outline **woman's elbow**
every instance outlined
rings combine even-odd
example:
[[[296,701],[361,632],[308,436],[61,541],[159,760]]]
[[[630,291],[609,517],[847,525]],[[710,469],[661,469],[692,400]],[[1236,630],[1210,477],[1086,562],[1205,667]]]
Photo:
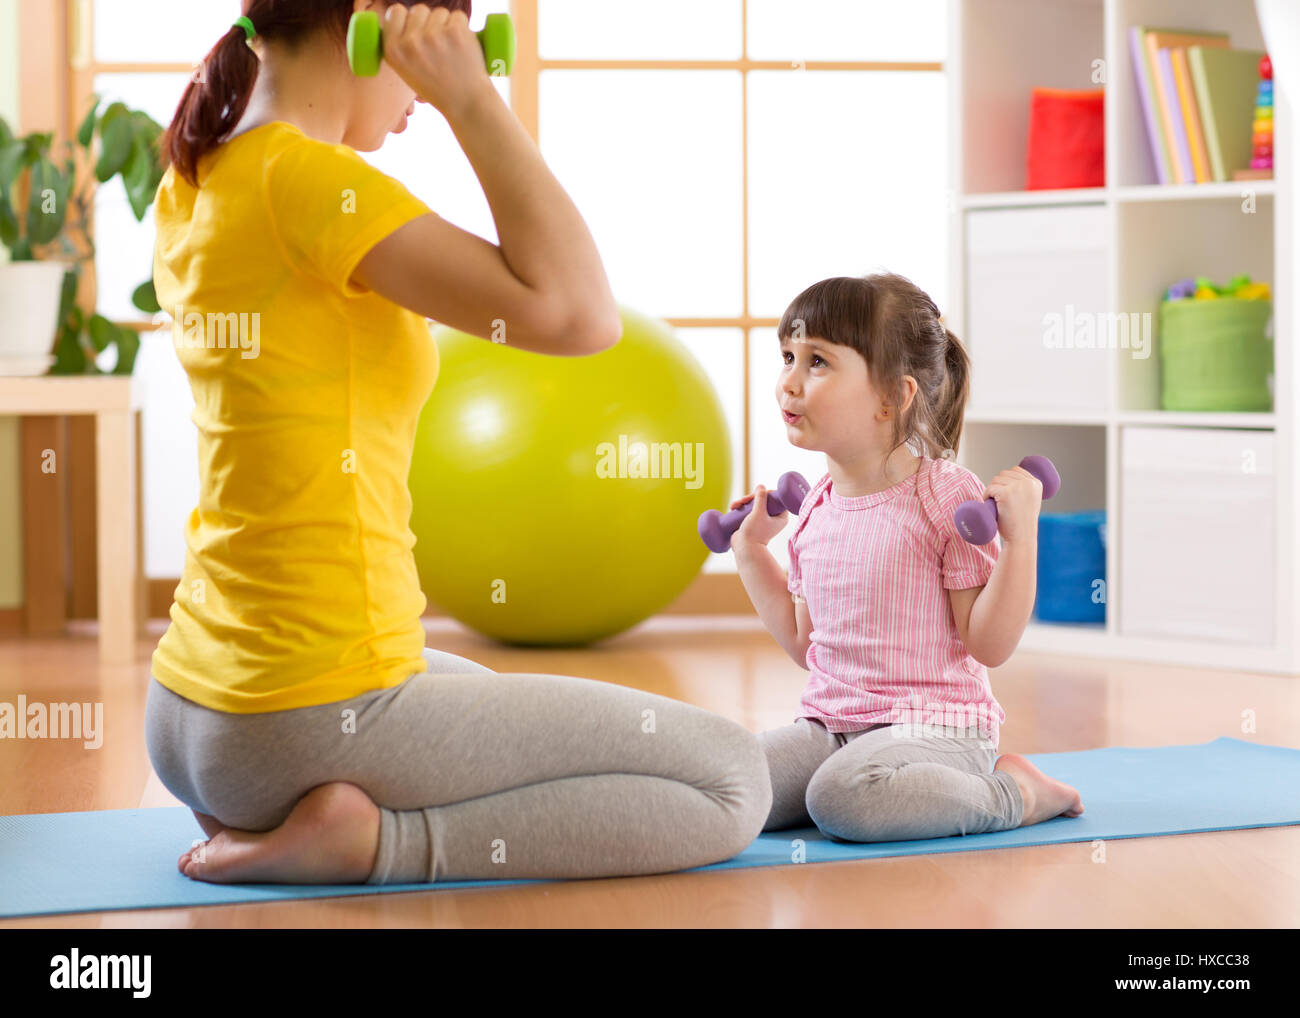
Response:
[[[622,337],[623,328],[620,320],[612,327],[608,322],[583,321],[573,322],[554,334],[546,347],[545,352],[560,356],[573,357],[586,357],[602,353],[612,348]]]
[[[568,357],[585,357],[604,352],[614,346],[623,336],[623,323],[616,304],[611,311],[557,300],[536,303],[530,308],[529,320],[531,341],[520,344],[526,349],[551,356]]]
[[[579,331],[585,338],[584,346],[588,353],[593,354],[600,353],[612,348],[621,340],[624,330],[621,316],[616,311],[612,316],[608,315],[587,325]]]

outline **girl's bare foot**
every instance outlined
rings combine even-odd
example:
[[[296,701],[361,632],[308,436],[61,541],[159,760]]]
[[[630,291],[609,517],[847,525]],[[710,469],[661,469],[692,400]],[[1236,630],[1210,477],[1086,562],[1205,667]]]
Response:
[[[364,882],[372,871],[377,854],[380,817],[378,808],[362,789],[349,783],[335,782],[316,787],[302,797],[280,827],[261,833],[222,827],[207,842],[182,855],[177,863],[181,873],[194,879],[220,883],[258,882],[316,884]]]
[[[1024,804],[1021,826],[1028,826],[1062,815],[1073,817],[1080,815],[1084,810],[1078,791],[1072,787],[1047,776],[1022,755],[1010,753],[997,758],[994,769],[1010,773],[1020,790]]]

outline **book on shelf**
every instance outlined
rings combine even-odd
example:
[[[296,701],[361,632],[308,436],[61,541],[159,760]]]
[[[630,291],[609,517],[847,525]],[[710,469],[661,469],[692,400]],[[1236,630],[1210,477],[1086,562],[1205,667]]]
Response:
[[[1162,107],[1162,121],[1168,125],[1175,180],[1179,183],[1191,183],[1196,181],[1185,122],[1179,102],[1170,48],[1160,47],[1156,49],[1155,59],[1157,74],[1157,89]]]
[[[1194,176],[1197,183],[1212,181],[1212,171],[1188,60],[1188,48],[1176,47],[1168,50],[1181,114],[1183,118]]]
[[[1172,62],[1167,53],[1162,62],[1159,51],[1179,47],[1199,46],[1228,48],[1228,34],[1220,32],[1198,32],[1133,25],[1130,29],[1130,41],[1139,95],[1158,179],[1161,184],[1191,183],[1196,179],[1183,116],[1179,106]],[[1162,65],[1167,68],[1168,79],[1162,71]]]
[[[1252,147],[1252,128],[1259,77],[1259,64],[1265,52],[1256,50],[1214,49],[1193,46],[1188,49],[1187,58],[1197,96],[1197,104],[1205,130],[1206,144],[1212,167],[1212,180],[1231,181],[1234,171],[1250,166]]]
[[[1261,51],[1230,49],[1227,33],[1133,26],[1128,30],[1138,95],[1157,178],[1160,184],[1182,184],[1232,180],[1234,172],[1250,165],[1255,100]]]

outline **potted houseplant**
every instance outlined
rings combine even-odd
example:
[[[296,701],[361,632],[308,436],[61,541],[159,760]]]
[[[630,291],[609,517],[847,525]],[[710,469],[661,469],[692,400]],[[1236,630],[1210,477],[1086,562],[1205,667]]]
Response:
[[[163,173],[159,139],[164,129],[147,115],[115,101],[99,114],[101,98],[97,95],[74,140],[63,142],[62,166],[51,156],[53,133],[34,133],[18,138],[0,117],[0,240],[10,251],[11,263],[0,267],[0,374],[100,374],[94,358],[112,344],[118,348],[113,374],[131,373],[140,339],[133,329],[117,326],[92,310],[89,314],[76,301],[85,264],[93,277],[95,248],[89,229],[93,195],[87,171],[102,185],[120,173],[135,218],[141,222],[154,198]],[[137,287],[131,302],[150,315],[159,310],[151,279]]]

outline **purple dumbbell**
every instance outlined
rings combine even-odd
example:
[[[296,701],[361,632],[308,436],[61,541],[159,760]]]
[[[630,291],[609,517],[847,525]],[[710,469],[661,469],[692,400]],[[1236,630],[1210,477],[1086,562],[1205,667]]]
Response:
[[[715,553],[722,553],[729,550],[732,536],[752,510],[756,497],[744,505],[725,514],[717,510],[706,510],[698,519],[698,530],[705,544]],[[791,470],[780,477],[776,490],[767,492],[766,504],[769,516],[777,516],[786,511],[797,513],[809,490],[809,485],[803,476]]]
[[[970,500],[963,502],[954,513],[954,520],[961,535],[970,544],[981,545],[990,542],[997,533],[997,516],[996,499],[989,498],[982,501]],[[1044,500],[1052,498],[1060,488],[1060,477],[1052,462],[1044,456],[1029,455],[1018,464],[1042,483]]]

